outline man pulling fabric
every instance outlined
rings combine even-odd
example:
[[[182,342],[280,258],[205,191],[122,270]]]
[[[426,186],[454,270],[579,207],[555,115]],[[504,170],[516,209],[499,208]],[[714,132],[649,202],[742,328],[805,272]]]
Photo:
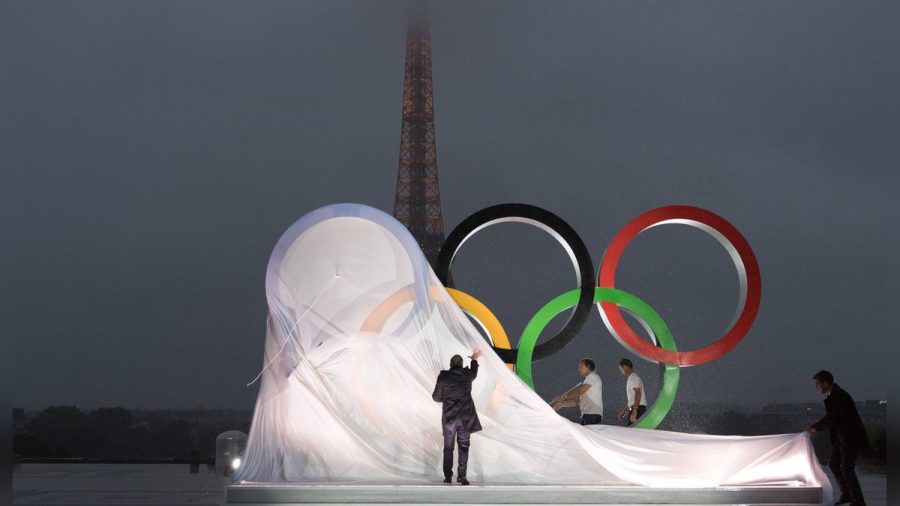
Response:
[[[471,367],[463,368],[463,358],[459,355],[455,355],[451,358],[449,370],[442,370],[438,376],[432,397],[435,402],[442,402],[442,431],[444,438],[443,463],[444,483],[448,484],[452,482],[452,471],[454,444],[458,443],[459,451],[457,481],[463,485],[469,485],[466,474],[471,433],[482,430],[471,394],[472,383],[477,375],[479,365],[477,359],[483,353],[476,348],[471,356]]]

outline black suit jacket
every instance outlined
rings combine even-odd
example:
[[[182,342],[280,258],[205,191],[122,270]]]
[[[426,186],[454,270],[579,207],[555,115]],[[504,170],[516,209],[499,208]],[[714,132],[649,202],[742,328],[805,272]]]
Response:
[[[862,448],[868,446],[868,438],[862,421],[858,413],[855,403],[850,395],[836,384],[834,384],[831,392],[824,400],[826,415],[812,427],[819,431],[829,428],[832,444],[839,444],[843,446]]]
[[[471,383],[476,378],[479,366],[476,360],[471,360],[471,368],[455,368],[441,371],[437,379],[432,397],[435,402],[442,402],[442,424],[445,432],[450,424],[458,420],[462,421],[463,425],[470,432],[476,432],[482,430],[471,394]]]

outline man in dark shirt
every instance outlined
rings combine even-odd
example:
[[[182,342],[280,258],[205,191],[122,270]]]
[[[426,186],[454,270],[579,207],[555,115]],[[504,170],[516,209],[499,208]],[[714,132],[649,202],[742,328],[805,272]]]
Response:
[[[451,358],[450,369],[440,371],[432,397],[435,402],[442,402],[442,430],[444,438],[443,463],[444,483],[451,484],[453,458],[454,440],[458,443],[459,449],[458,475],[457,481],[463,485],[469,485],[466,475],[470,434],[482,430],[471,394],[472,381],[476,378],[478,370],[477,358],[482,354],[477,348],[470,357],[472,367],[464,369],[462,357],[456,354]]]
[[[826,396],[825,400],[826,414],[820,421],[806,430],[812,434],[828,428],[833,449],[829,465],[841,489],[841,496],[835,504],[849,504],[856,506],[866,504],[854,468],[859,452],[869,444],[864,426],[851,396],[834,382],[833,374],[824,370],[817,373],[813,378],[816,389]]]

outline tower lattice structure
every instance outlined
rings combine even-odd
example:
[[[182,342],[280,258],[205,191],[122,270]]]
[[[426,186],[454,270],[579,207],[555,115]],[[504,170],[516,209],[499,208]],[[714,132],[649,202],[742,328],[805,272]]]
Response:
[[[432,78],[430,27],[423,1],[413,0],[410,4],[407,37],[400,151],[393,216],[405,225],[418,242],[429,262],[433,266],[444,238],[438,177],[435,139]]]

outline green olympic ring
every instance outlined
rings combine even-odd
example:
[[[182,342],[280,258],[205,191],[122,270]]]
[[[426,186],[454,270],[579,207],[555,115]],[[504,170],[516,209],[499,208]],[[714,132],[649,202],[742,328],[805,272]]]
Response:
[[[516,361],[516,373],[530,388],[534,389],[532,373],[532,356],[539,335],[555,316],[577,304],[581,290],[576,288],[558,296],[547,303],[532,317],[526,326],[519,341],[519,348]],[[661,317],[651,306],[634,295],[614,288],[596,287],[594,293],[594,303],[609,302],[617,304],[641,320],[648,326],[654,338],[664,350],[677,351],[672,334]],[[659,425],[674,403],[680,376],[680,367],[672,364],[664,364],[663,384],[657,399],[650,410],[632,427],[654,429]]]

